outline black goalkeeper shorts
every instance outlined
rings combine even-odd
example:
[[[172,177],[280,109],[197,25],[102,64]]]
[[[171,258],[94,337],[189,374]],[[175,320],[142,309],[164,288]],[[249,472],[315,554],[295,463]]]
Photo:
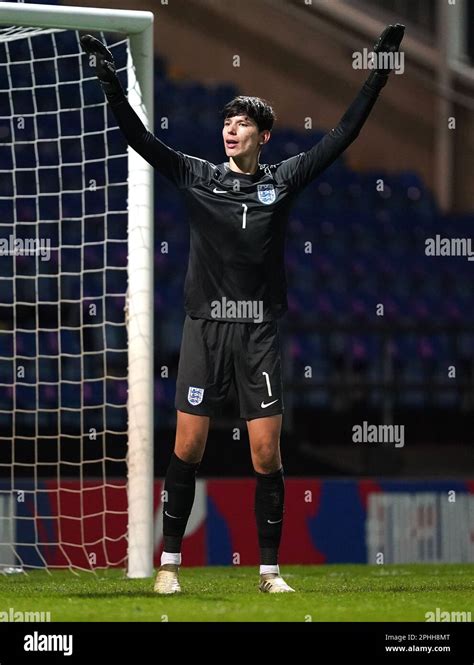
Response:
[[[282,387],[279,330],[277,320],[258,323],[226,322],[195,318],[187,315],[184,324],[177,379],[175,406],[178,410],[192,414],[212,417],[218,414],[227,396],[232,381],[234,380],[240,406],[240,417],[247,420],[280,414],[284,411]]]

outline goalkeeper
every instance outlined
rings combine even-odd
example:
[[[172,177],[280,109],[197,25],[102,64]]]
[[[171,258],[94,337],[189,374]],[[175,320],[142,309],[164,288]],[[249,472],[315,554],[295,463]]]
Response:
[[[162,174],[177,186],[187,203],[190,227],[190,253],[185,285],[185,320],[181,345],[176,391],[177,424],[175,446],[165,479],[166,501],[163,508],[163,551],[155,585],[155,592],[169,594],[181,591],[177,572],[181,563],[181,544],[194,500],[196,475],[204,452],[211,418],[219,413],[231,383],[235,383],[242,417],[247,424],[252,462],[256,477],[255,514],[260,552],[260,592],[275,593],[294,591],[280,575],[278,556],[284,513],[284,480],[280,449],[283,403],[278,319],[287,309],[284,246],[289,211],[298,194],[333,162],[358,136],[389,76],[390,69],[379,68],[371,72],[361,89],[337,125],[309,150],[276,164],[260,164],[261,149],[270,139],[275,116],[272,107],[262,98],[240,96],[229,102],[223,110],[223,146],[228,160],[217,165],[172,149],[147,130],[129,104],[117,77],[112,54],[101,42],[88,34],[80,38],[85,52],[96,55],[96,72],[117,121],[129,145]],[[378,57],[397,52],[404,34],[404,26],[397,24],[386,28],[374,46],[377,62],[388,68],[391,64],[390,57]]]

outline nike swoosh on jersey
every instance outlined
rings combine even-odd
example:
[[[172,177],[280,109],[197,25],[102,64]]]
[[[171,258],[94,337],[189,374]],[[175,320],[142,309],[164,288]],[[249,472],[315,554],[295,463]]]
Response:
[[[175,516],[170,515],[167,511],[165,511],[165,515],[171,518],[176,519],[182,519],[182,518]]]
[[[277,399],[271,402],[266,404],[262,401],[261,404],[261,408],[266,408],[271,405],[277,402],[279,400]]]
[[[282,517],[280,520],[274,521],[267,519],[267,523],[272,524],[276,524],[282,521]]]
[[[214,188],[213,191],[215,193],[227,193],[227,191],[225,190],[219,190],[216,188]]]

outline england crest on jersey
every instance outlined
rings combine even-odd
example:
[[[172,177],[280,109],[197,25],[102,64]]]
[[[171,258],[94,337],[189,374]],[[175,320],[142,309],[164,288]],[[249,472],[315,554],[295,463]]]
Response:
[[[202,402],[204,391],[204,389],[195,387],[189,387],[188,394],[188,400],[190,404],[194,406],[199,404]]]
[[[276,193],[273,185],[270,184],[257,185],[258,194],[258,198],[261,203],[268,205],[273,203],[276,199]]]

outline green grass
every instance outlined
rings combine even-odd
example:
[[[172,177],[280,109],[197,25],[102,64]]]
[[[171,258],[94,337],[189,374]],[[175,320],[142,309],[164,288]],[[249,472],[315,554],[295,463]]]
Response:
[[[54,571],[51,576],[41,570],[24,575],[0,576],[0,613],[11,607],[16,611],[50,611],[52,621],[295,621],[425,621],[425,613],[439,608],[443,611],[470,611],[474,617],[474,565],[427,564],[383,566],[353,565],[282,566],[284,578],[298,591],[293,594],[262,594],[257,591],[257,568],[236,567],[183,568],[179,573],[183,594],[164,597],[153,594],[153,580],[128,580],[121,569],[75,575],[68,571]]]

